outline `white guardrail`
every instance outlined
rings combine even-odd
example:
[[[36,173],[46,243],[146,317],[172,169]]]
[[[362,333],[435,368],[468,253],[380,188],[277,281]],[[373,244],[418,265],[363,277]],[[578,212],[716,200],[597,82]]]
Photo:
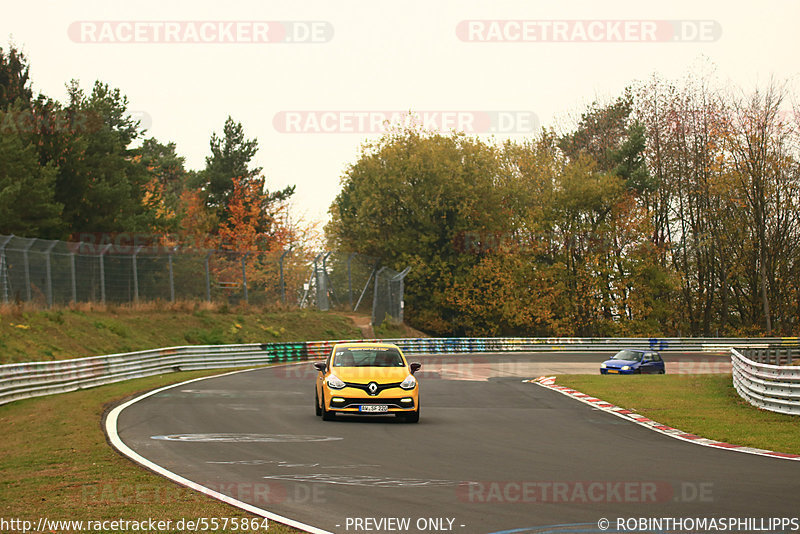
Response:
[[[179,371],[220,368],[250,367],[269,364],[317,359],[326,356],[337,341],[309,341],[292,343],[271,343],[209,346],[185,346],[68,360],[0,365],[0,404],[32,397],[72,391],[125,380]],[[429,338],[372,340],[395,343],[407,354],[444,354],[500,352],[575,351],[614,351],[625,348],[694,352],[726,351],[733,347],[745,349],[784,345],[797,345],[797,338],[743,339],[714,338]],[[794,404],[798,403],[798,397],[793,397]],[[758,380],[769,380],[758,376]]]
[[[747,358],[735,349],[731,350],[733,385],[740,396],[754,406],[770,411],[794,415],[800,415],[800,366],[783,366],[760,363]]]

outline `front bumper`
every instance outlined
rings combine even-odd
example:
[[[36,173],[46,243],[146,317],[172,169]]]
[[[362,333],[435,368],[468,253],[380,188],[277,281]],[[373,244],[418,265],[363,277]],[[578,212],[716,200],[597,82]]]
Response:
[[[601,374],[623,374],[627,375],[632,374],[637,374],[638,369],[623,370],[619,369],[609,368],[601,368],[600,371]]]
[[[419,405],[418,394],[418,388],[411,390],[404,390],[398,387],[383,390],[378,395],[372,396],[364,395],[364,392],[357,388],[346,387],[341,390],[335,390],[325,386],[324,399],[326,410],[339,413],[344,413],[377,415],[389,413],[399,413],[416,411]],[[374,406],[387,406],[385,411],[366,411],[361,407],[367,407],[366,410],[370,410]]]

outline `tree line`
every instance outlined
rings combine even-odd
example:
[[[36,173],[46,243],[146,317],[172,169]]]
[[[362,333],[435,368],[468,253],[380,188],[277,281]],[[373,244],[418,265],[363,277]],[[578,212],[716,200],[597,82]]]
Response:
[[[0,233],[52,239],[67,239],[85,233],[153,235],[153,245],[257,251],[281,250],[304,232],[288,221],[287,208],[295,186],[270,192],[261,168],[251,166],[259,145],[257,139],[248,139],[241,124],[228,117],[219,135],[212,132],[204,170],[186,170],[184,157],[178,154],[174,143],[151,138],[129,109],[127,97],[118,89],[96,80],[90,91],[83,90],[76,79],[68,82],[66,103],[33,92],[28,59],[16,46],[0,47]]]
[[[361,156],[347,168],[326,229],[331,246],[377,256],[395,268],[413,266],[406,283],[406,319],[417,328],[444,335],[625,336],[690,335],[797,335],[800,331],[800,165],[797,111],[792,110],[788,87],[775,82],[749,92],[714,83],[713,77],[700,73],[675,82],[654,77],[631,85],[617,99],[590,105],[572,127],[559,132],[553,126],[524,141],[497,143],[458,133],[443,134],[416,127],[397,128],[363,146]]]

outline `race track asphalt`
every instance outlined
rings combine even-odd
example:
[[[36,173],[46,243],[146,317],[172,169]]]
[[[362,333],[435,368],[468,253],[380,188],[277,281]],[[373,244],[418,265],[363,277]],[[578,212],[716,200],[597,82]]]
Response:
[[[618,518],[755,518],[800,516],[800,463],[708,448],[669,438],[521,379],[583,367],[597,373],[598,354],[541,353],[533,354],[413,356],[408,359],[421,362],[421,418],[419,424],[405,424],[390,418],[343,418],[325,423],[313,413],[314,370],[311,363],[258,369],[176,386],[128,406],[119,416],[117,428],[122,441],[141,456],[188,479],[235,498],[329,532],[445,532],[472,533],[572,531],[598,532],[597,522],[603,518],[610,520],[609,532],[615,532]],[[665,360],[718,368],[728,357],[708,355],[666,355]]]

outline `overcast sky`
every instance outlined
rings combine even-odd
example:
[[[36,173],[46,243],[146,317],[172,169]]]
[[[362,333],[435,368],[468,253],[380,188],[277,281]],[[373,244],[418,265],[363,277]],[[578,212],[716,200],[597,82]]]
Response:
[[[323,221],[347,165],[357,160],[361,143],[378,137],[380,120],[408,110],[427,112],[428,127],[465,127],[488,137],[491,133],[521,137],[570,113],[576,113],[593,100],[614,98],[629,84],[656,72],[666,78],[678,78],[704,55],[717,66],[721,80],[749,89],[770,79],[789,80],[797,87],[800,7],[798,0],[726,1],[615,1],[459,0],[389,1],[385,0],[203,1],[163,0],[29,1],[3,7],[0,34],[27,52],[35,91],[65,101],[65,82],[76,77],[87,91],[96,78],[122,90],[153,136],[163,142],[173,141],[191,169],[203,168],[212,131],[220,132],[227,115],[243,123],[247,136],[258,138],[260,149],[254,163],[263,167],[271,190],[296,183],[295,212]]]

